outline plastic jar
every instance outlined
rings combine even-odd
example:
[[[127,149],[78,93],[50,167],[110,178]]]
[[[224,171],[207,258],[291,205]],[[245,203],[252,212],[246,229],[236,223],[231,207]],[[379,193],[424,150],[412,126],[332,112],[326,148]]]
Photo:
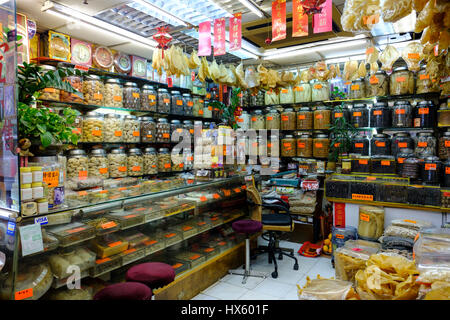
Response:
[[[366,104],[355,104],[353,108],[351,118],[351,122],[355,128],[359,128],[368,127],[369,112],[368,108]]]
[[[302,107],[298,109],[297,113],[297,117],[296,126],[297,130],[312,130],[313,128],[313,113],[309,107]]]
[[[212,114],[213,108],[211,104],[210,106],[210,101],[208,100],[206,100],[204,105],[203,112],[203,117],[211,119],[213,114],[213,112]]]
[[[295,157],[296,155],[296,140],[293,135],[286,135],[281,141],[281,156],[284,157]]]
[[[33,181],[33,175],[30,167],[21,167],[20,170],[20,182],[23,184],[31,184]]]
[[[265,129],[265,116],[264,116],[262,111],[260,110],[255,110],[251,116],[250,127],[250,129],[259,130]]]
[[[374,75],[366,77],[365,81],[366,87],[366,96],[369,97],[374,97],[385,96],[389,95],[389,78],[387,75],[385,71],[379,70]]]
[[[157,137],[156,141],[162,143],[168,143],[171,141],[171,137],[170,124],[169,124],[167,119],[165,118],[159,118],[156,126],[157,132]]]
[[[171,167],[173,172],[180,172],[184,170],[184,158],[180,148],[173,148],[171,152],[171,163],[172,163]]]
[[[158,172],[170,172],[172,171],[171,166],[171,156],[168,148],[160,148],[158,151]]]
[[[83,118],[84,118],[81,114],[77,116],[76,115],[74,123],[72,124],[73,130],[72,128],[72,133],[77,134],[79,137],[79,141],[83,141],[83,137],[82,133],[83,127]]]
[[[104,115],[93,111],[87,113],[83,120],[82,138],[83,142],[103,142],[104,120]]]
[[[133,143],[139,143],[140,141],[140,122],[136,116],[131,115],[127,115],[124,119],[123,126],[123,140],[124,142]]]
[[[313,142],[313,156],[316,158],[327,158],[329,154],[330,140],[326,134],[318,134],[314,137]]]
[[[143,173],[144,168],[143,155],[140,149],[138,148],[132,148],[128,150],[127,157],[127,170],[128,176],[141,176],[145,173]]]
[[[345,119],[348,123],[350,120],[350,113],[347,105],[342,106],[344,107],[339,106],[335,106],[331,114],[331,121],[332,125],[337,125],[340,123],[336,123],[336,120],[339,119]]]
[[[351,147],[352,153],[359,154],[363,156],[368,156],[369,154],[369,140],[367,137],[359,136],[355,136],[352,140],[352,149]]]
[[[342,100],[347,98],[348,94],[348,86],[346,86],[342,78],[335,78],[329,80],[330,92],[330,99],[333,100]],[[343,93],[344,95],[343,97],[341,94],[338,93]],[[336,93],[336,89],[338,90]]]
[[[89,164],[88,157],[85,151],[80,149],[74,149],[69,152],[67,159],[66,169],[67,173],[67,178],[75,181],[86,180],[88,177],[88,170]]]
[[[329,100],[329,87],[328,82],[322,81],[313,80],[311,83],[312,88],[311,91],[311,97],[312,97],[311,101],[325,101]]]
[[[107,157],[108,161],[108,169],[110,176],[110,178],[117,178],[126,177],[127,175],[127,156],[125,152],[125,150],[118,148],[111,150]]]
[[[296,113],[293,108],[285,108],[281,113],[281,130],[296,130],[297,126],[296,125]]]
[[[439,88],[438,81],[434,81],[426,71],[426,67],[425,65],[421,67],[420,71],[417,72],[417,75],[415,89],[416,94],[427,93],[435,92],[439,92]]]
[[[159,88],[158,91],[158,98],[157,111],[161,113],[170,113],[171,111],[171,96],[168,90],[164,88]]]
[[[192,152],[190,149],[184,149],[183,152],[184,169],[187,170],[192,170],[193,168],[193,164],[194,160]]]
[[[435,155],[436,151],[436,139],[431,132],[421,132],[416,135],[418,136],[417,137],[415,143],[415,153],[418,157],[433,156]]]
[[[144,149],[143,159],[144,165],[143,174],[146,175],[154,175],[158,173],[158,159],[157,154],[155,149],[151,147]]]
[[[412,127],[412,112],[410,103],[407,101],[396,101],[394,105],[394,107],[392,117],[392,126],[395,127]]]
[[[414,77],[413,72],[409,71],[407,67],[399,67],[394,69],[392,74],[390,76],[390,95],[399,95],[414,94]]]
[[[423,128],[432,128],[436,126],[436,111],[434,105],[432,101],[422,101],[418,103],[414,109],[414,127]]]
[[[88,170],[89,174],[89,177],[99,177],[104,179],[108,179],[109,178],[108,161],[106,153],[104,149],[98,148],[100,149],[94,149],[90,152],[89,157],[89,166]]]
[[[141,89],[140,99],[141,109],[142,110],[156,112],[157,110],[157,93],[154,87],[150,85],[146,84],[144,84]]]
[[[189,134],[191,145],[194,141],[194,125],[192,121],[190,120],[184,120],[183,123],[182,127],[184,130],[184,134],[190,133]]]
[[[349,99],[361,99],[365,98],[366,95],[365,90],[365,85],[364,78],[360,78],[352,81],[349,93]]]
[[[286,88],[282,88],[280,91],[279,97],[280,101],[280,104],[293,104],[294,102],[294,96],[293,92],[292,87],[288,87]]]
[[[65,81],[69,82],[74,89],[79,92],[74,93],[70,93],[63,90],[60,91],[60,101],[63,102],[75,103],[84,104],[83,89],[83,80],[82,76],[80,76],[73,74],[75,75],[68,76],[63,78],[63,81]]]
[[[392,119],[391,110],[387,104],[383,102],[379,102],[374,104],[370,111],[370,127],[375,128],[388,128],[390,127],[392,123]]]
[[[43,170],[41,166],[32,166],[34,167],[30,167],[32,175],[32,182],[43,182]]]
[[[393,156],[387,155],[373,155],[371,158],[371,172],[374,174],[379,174],[386,175],[384,174],[392,175],[396,174],[396,160]]]
[[[406,158],[403,162],[403,164],[400,175],[405,178],[416,179],[419,177],[420,171],[420,161],[418,158],[414,157],[408,157],[410,158]]]
[[[39,99],[43,100],[60,101],[60,95],[61,93],[59,89],[48,87],[50,88],[44,88],[44,89],[40,91],[40,94]],[[56,72],[56,67],[47,65],[42,65],[41,67],[40,65],[41,71],[38,73],[42,76],[46,73],[50,71]]]
[[[194,97],[193,100],[194,103],[193,108],[193,116],[200,117],[202,117],[204,112],[203,110],[204,106],[204,101],[202,98],[198,97]]]
[[[100,77],[96,75],[85,75],[83,81],[83,92],[84,102],[89,105],[97,105],[102,106],[103,104],[105,90],[104,85]]]
[[[371,155],[390,155],[391,153],[391,142],[390,137],[386,134],[375,134],[372,139],[371,144]]]
[[[280,156],[280,143],[279,136],[277,135],[271,135],[268,141],[267,142],[267,149],[268,157],[272,157],[277,158]]]
[[[448,131],[446,132],[444,132],[442,136],[439,139],[439,144],[438,151],[439,157],[441,160],[445,160],[450,159],[450,132]]]
[[[376,241],[382,236],[384,229],[384,209],[379,207],[369,206],[360,206],[359,209],[358,235],[359,238],[366,240],[372,241]]]
[[[183,93],[182,95],[184,107],[184,114],[187,115],[193,115],[193,110],[194,102],[192,97],[191,94],[187,93]]]
[[[450,111],[448,107],[449,105],[450,107],[450,98],[449,98],[446,100],[448,101],[441,104],[438,111],[438,126],[450,126]]]
[[[308,158],[312,157],[313,153],[313,148],[312,143],[313,145],[313,140],[311,134],[307,133],[300,133],[297,137],[297,157],[303,157]]]
[[[276,94],[276,91],[271,88],[265,92],[264,103],[266,106],[275,105],[279,104],[279,95]]]
[[[140,132],[141,142],[146,143],[152,143],[156,142],[156,138],[157,134],[156,129],[156,123],[155,123],[153,118],[144,116],[145,117],[139,117],[140,125]]]
[[[421,178],[424,184],[428,184],[433,185],[439,184],[441,172],[442,170],[442,164],[438,157],[432,156],[427,156],[429,157],[425,157],[423,162],[421,166]]]
[[[295,104],[296,103],[300,103],[311,102],[312,98],[311,84],[304,82],[302,82],[298,85],[293,87],[294,97]]]
[[[136,110],[140,110],[140,90],[137,84],[133,82],[126,82],[124,85],[123,95],[124,103],[123,101],[124,108]]]
[[[250,116],[245,110],[243,111],[242,111],[241,115],[237,117],[237,124],[241,129],[246,130],[250,129]]]
[[[352,173],[370,173],[370,157],[366,156],[359,156],[351,159],[351,169]]]
[[[413,150],[414,148],[414,140],[413,140],[408,132],[395,132],[392,139],[391,150],[391,154],[395,156],[396,156],[404,149],[409,149]]]
[[[318,106],[314,112],[314,129],[319,130],[329,129],[331,124],[331,111],[328,107],[324,106]]]
[[[21,184],[20,189],[21,195],[20,200],[21,198],[21,202],[31,200],[33,199],[33,195],[31,186],[31,182],[30,184]]]
[[[114,143],[123,141],[123,121],[122,117],[118,114],[106,114],[104,120],[104,142]]]
[[[444,174],[443,182],[443,186],[447,188],[450,187],[450,160],[447,160],[447,161],[443,163],[443,176]]]
[[[175,90],[176,91],[171,91],[171,113],[173,114],[180,115],[184,115],[184,108],[185,110],[184,102],[182,96],[180,92]]]
[[[271,108],[265,116],[265,128],[268,130],[273,130],[271,129],[277,130],[275,129],[279,130],[281,126],[280,119],[281,119],[280,114],[277,109],[273,108]]]
[[[174,142],[179,142],[177,141],[179,140],[174,138],[174,133],[177,132],[181,135],[179,136],[181,136],[183,132],[183,128],[180,120],[177,120],[175,119],[170,121],[170,125],[171,141]]]
[[[112,78],[108,78],[105,83],[104,98],[104,105],[107,107],[111,107],[122,108],[123,106],[123,87],[119,79]]]
[[[394,155],[396,158],[396,166],[397,172],[400,176],[403,170],[403,165],[406,159],[413,157],[414,157],[414,154],[412,149],[401,149],[401,151]]]

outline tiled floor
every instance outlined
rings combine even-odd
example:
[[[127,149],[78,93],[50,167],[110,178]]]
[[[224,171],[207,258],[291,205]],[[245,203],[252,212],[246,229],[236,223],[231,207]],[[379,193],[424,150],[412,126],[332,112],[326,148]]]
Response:
[[[306,282],[306,277],[316,278],[318,274],[327,278],[334,277],[335,273],[331,263],[331,259],[326,257],[309,258],[298,255],[297,251],[300,249],[301,244],[284,241],[280,241],[280,246],[294,249],[299,265],[299,270],[293,270],[294,260],[287,257],[277,261],[278,267],[278,278],[274,279],[270,276],[274,269],[273,264],[269,264],[267,254],[261,254],[255,260],[251,260],[252,270],[268,273],[266,279],[253,277],[248,278],[245,285],[242,284],[242,276],[234,275],[227,275],[192,299],[195,300],[298,300],[296,283],[303,287]],[[258,239],[258,244],[264,244],[264,240]]]

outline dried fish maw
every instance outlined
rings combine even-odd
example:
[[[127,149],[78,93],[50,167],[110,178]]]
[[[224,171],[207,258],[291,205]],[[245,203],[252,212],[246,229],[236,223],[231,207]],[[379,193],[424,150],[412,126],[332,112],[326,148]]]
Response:
[[[359,77],[363,78],[365,77],[367,73],[366,68],[366,63],[362,61],[361,62],[359,65],[358,70],[357,72]]]
[[[439,50],[444,50],[448,49],[448,48],[450,44],[450,34],[448,30],[444,30],[440,32],[439,43]]]
[[[384,1],[382,8],[381,8],[383,20],[385,22],[395,22],[410,14],[412,11],[412,0],[396,0],[394,1]]]
[[[393,64],[397,61],[400,56],[400,54],[397,49],[393,46],[388,44],[379,57],[379,60],[382,64],[381,70],[388,71],[392,70],[392,68]]]
[[[199,58],[196,50],[193,50],[189,59],[189,68],[191,69],[195,69],[201,66],[201,62]]]
[[[401,55],[403,59],[406,63],[410,71],[419,71],[420,67],[419,62],[422,60],[423,56],[423,46],[419,43],[421,42],[410,42],[403,50]]]
[[[418,11],[418,13],[422,11],[426,4],[428,0],[413,0],[413,8],[417,13]]]
[[[371,63],[370,66],[370,74],[373,75],[377,72],[378,72],[379,68],[378,62],[373,62],[375,63]]]
[[[424,45],[428,42],[429,42],[431,35],[431,27],[429,26],[424,29],[420,40],[423,45]]]
[[[344,66],[344,80],[349,81],[347,80],[351,80],[351,79],[355,73],[357,73],[358,66],[358,62],[356,61],[347,61]]]
[[[371,46],[366,49],[366,63],[371,64],[377,61],[379,57],[379,53],[377,49],[373,46]]]
[[[431,24],[433,16],[435,9],[435,0],[429,0],[423,9],[419,14],[416,20],[416,23],[414,31],[417,33],[422,32],[423,29]]]

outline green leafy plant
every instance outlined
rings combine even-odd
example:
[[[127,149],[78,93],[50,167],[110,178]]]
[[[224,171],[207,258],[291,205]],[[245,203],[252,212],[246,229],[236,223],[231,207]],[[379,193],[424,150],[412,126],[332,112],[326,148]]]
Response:
[[[64,143],[78,144],[79,135],[72,132],[73,126],[77,116],[81,114],[76,110],[69,108],[64,108],[62,116],[45,107],[35,108],[30,107],[23,103],[19,103],[19,136],[28,138],[31,140],[36,139],[40,139],[41,145],[45,148],[53,144]]]
[[[219,101],[215,101],[211,102],[211,104],[214,108],[218,108],[219,109],[222,116],[222,118],[226,123],[228,125],[234,129],[238,128],[235,117],[235,111],[239,104],[239,97],[238,95],[240,94],[241,90],[240,88],[234,88],[232,91],[230,105],[228,106],[223,103]]]

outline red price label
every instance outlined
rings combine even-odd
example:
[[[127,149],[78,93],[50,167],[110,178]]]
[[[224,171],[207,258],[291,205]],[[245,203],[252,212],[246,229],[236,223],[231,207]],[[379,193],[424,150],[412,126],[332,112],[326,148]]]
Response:
[[[355,200],[372,201],[373,201],[373,195],[356,194],[352,194],[352,199]]]
[[[361,212],[360,217],[360,219],[364,221],[369,222],[370,220],[370,216],[366,214],[362,214]]]

